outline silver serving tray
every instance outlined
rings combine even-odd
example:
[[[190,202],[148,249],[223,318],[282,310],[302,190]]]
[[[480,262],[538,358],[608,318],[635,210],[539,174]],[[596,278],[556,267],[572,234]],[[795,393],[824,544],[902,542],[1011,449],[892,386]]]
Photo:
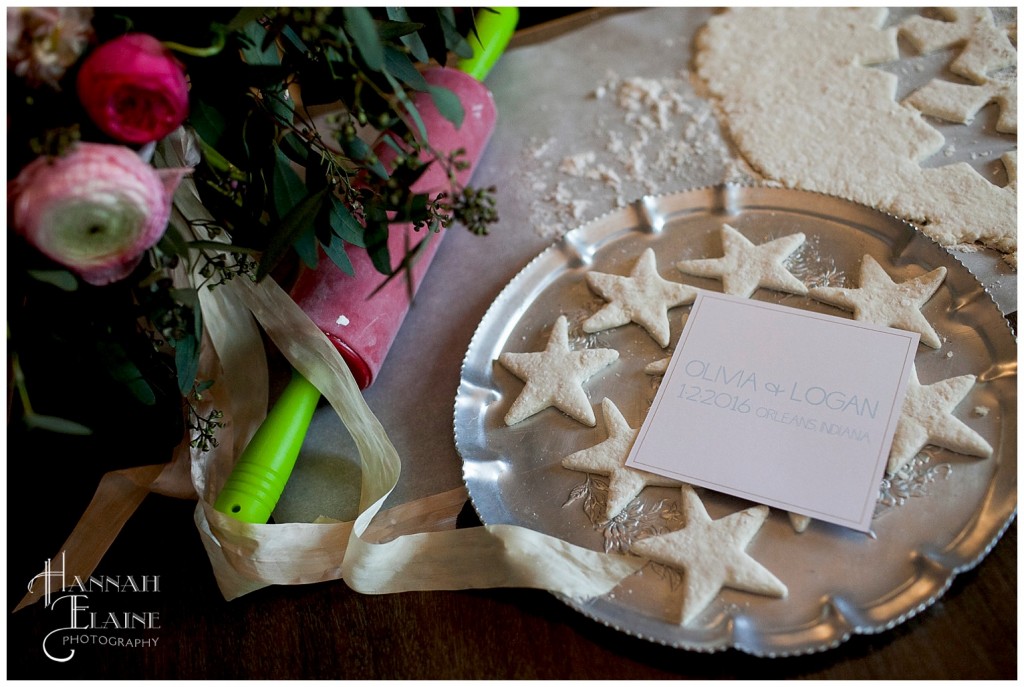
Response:
[[[726,185],[646,198],[571,231],[535,258],[502,291],[480,322],[465,356],[454,412],[455,436],[471,501],[484,524],[518,524],[591,549],[625,553],[636,536],[679,528],[678,490],[648,487],[618,519],[603,528],[590,515],[602,500],[603,479],[561,468],[561,458],[604,439],[603,423],[590,429],[551,407],[510,428],[502,419],[524,384],[495,362],[502,351],[542,351],[553,321],[562,313],[569,317],[571,346],[615,347],[621,358],[585,385],[596,407],[605,396],[612,397],[631,426],[639,427],[661,379],[644,373],[644,365],[670,355],[635,323],[587,336],[579,324],[604,303],[584,283],[587,270],[626,274],[643,248],[654,247],[662,277],[717,291],[720,281],[685,276],[673,267],[679,259],[721,256],[719,228],[726,221],[757,243],[801,230],[807,243],[789,259],[789,268],[808,285],[857,286],[861,256],[871,253],[898,282],[943,265],[949,270],[943,285],[922,310],[945,342],[939,351],[921,345],[915,360],[923,384],[966,373],[976,374],[979,382],[954,413],[986,438],[996,451],[987,460],[928,447],[902,476],[883,482],[871,536],[815,520],[803,533],[796,533],[786,513],[774,510],[747,550],[790,588],[788,598],[778,600],[726,588],[691,625],[679,626],[682,576],[677,572],[651,563],[605,596],[582,603],[561,599],[583,614],[623,632],[677,648],[707,652],[733,648],[756,655],[779,656],[815,652],[837,646],[852,635],[886,631],[928,607],[948,588],[955,575],[974,566],[988,553],[1016,514],[1016,343],[1008,324],[982,285],[957,259],[904,221],[859,204],[815,193],[779,188]],[[836,315],[844,312],[807,298],[760,289],[753,298]],[[750,504],[709,490],[698,490],[711,516],[716,519]],[[679,335],[688,306],[670,310],[673,343]]]

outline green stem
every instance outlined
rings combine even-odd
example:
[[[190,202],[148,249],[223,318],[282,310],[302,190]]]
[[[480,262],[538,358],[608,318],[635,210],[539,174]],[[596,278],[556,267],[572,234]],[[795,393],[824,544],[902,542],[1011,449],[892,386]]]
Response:
[[[18,354],[11,352],[11,363],[15,386],[21,403],[24,415],[29,416],[34,414],[25,383],[24,373],[21,368]]]
[[[188,46],[172,41],[164,41],[163,44],[168,49],[196,57],[211,57],[220,53],[226,45],[226,30],[222,27],[214,27],[215,34],[214,41],[209,47],[198,47]]]

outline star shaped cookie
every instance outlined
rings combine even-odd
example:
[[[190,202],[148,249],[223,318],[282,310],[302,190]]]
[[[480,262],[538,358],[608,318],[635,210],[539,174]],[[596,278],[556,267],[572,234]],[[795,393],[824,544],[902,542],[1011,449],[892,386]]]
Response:
[[[991,456],[993,449],[980,435],[954,416],[952,412],[975,384],[976,376],[968,374],[946,379],[930,385],[921,385],[915,366],[909,378],[901,414],[897,422],[886,471],[891,475],[896,473],[926,445],[931,444],[963,454],[984,457]]]
[[[498,362],[526,383],[525,387],[516,399],[505,417],[505,425],[513,425],[549,407],[555,407],[580,422],[589,426],[596,426],[595,415],[590,402],[582,387],[583,383],[600,370],[617,360],[618,352],[613,349],[585,349],[578,351],[571,350],[568,343],[568,322],[564,314],[556,320],[544,352],[514,353],[504,353],[499,356]]]
[[[941,341],[935,331],[920,311],[921,306],[932,297],[942,283],[946,274],[946,268],[941,266],[925,274],[897,284],[891,278],[873,257],[865,255],[861,263],[860,288],[816,287],[811,289],[809,295],[813,298],[853,312],[855,320],[917,332],[921,335],[920,342],[934,348],[941,348]]]
[[[796,233],[775,239],[759,245],[754,244],[729,224],[722,224],[721,237],[724,253],[724,257],[686,260],[676,263],[677,269],[686,274],[722,279],[724,293],[741,297],[749,297],[760,287],[802,295],[807,293],[807,287],[784,266],[783,262],[805,242],[805,234]]]
[[[782,598],[789,592],[782,582],[744,551],[769,515],[769,508],[761,504],[716,520],[712,520],[693,488],[685,485],[682,489],[682,508],[686,524],[682,529],[665,534],[641,539],[630,545],[631,552],[684,572],[684,594],[681,625],[689,623],[726,587]]]
[[[682,484],[677,480],[628,467],[624,465],[639,430],[631,428],[613,402],[605,397],[602,402],[602,413],[608,437],[599,444],[572,454],[562,460],[562,465],[568,469],[609,476],[608,500],[604,518],[605,522],[610,521],[647,486],[677,486]]]
[[[644,373],[650,375],[655,376],[664,375],[667,371],[669,364],[671,361],[671,356],[648,363],[644,368]]]
[[[645,329],[663,348],[669,344],[670,326],[667,311],[672,308],[694,302],[697,290],[686,285],[666,280],[658,274],[654,250],[649,247],[643,251],[628,277],[596,272],[586,273],[587,284],[608,303],[582,324],[584,332],[593,333],[635,322]]]
[[[788,512],[788,518],[793,529],[798,533],[802,533],[807,529],[812,519],[807,515]]]

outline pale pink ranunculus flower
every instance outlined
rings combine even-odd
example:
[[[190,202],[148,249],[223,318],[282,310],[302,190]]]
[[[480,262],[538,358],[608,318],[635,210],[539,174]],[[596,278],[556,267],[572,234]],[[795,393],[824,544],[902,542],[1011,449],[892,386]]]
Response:
[[[188,169],[158,170],[143,161],[129,148],[112,144],[79,143],[67,154],[54,158],[40,157],[26,166],[8,186],[8,200],[12,228],[41,252],[79,275],[89,284],[104,285],[125,278],[141,262],[144,252],[158,241],[165,232],[169,218],[173,192]]]
[[[15,75],[25,79],[29,85],[35,87],[46,84],[56,89],[66,70],[78,60],[94,36],[91,23],[93,12],[91,8],[83,7],[48,8],[44,7],[8,7],[7,12],[7,51],[8,67]]]

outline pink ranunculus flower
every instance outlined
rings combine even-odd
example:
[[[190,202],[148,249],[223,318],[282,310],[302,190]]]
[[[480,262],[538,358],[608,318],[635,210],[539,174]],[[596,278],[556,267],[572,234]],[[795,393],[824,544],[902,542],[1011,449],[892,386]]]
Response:
[[[186,118],[189,112],[188,86],[181,63],[155,37],[136,33],[125,35],[102,44],[86,57],[78,74],[77,85],[78,96],[85,110],[96,125],[109,136],[126,143],[143,144],[158,140],[175,130]]]
[[[40,157],[26,166],[8,186],[8,200],[12,228],[44,254],[81,276],[88,283],[101,286],[124,278],[141,262],[144,252],[158,241],[166,230],[174,191],[187,169],[157,170],[143,161],[130,149],[120,145],[79,143],[67,154],[57,158]]]

